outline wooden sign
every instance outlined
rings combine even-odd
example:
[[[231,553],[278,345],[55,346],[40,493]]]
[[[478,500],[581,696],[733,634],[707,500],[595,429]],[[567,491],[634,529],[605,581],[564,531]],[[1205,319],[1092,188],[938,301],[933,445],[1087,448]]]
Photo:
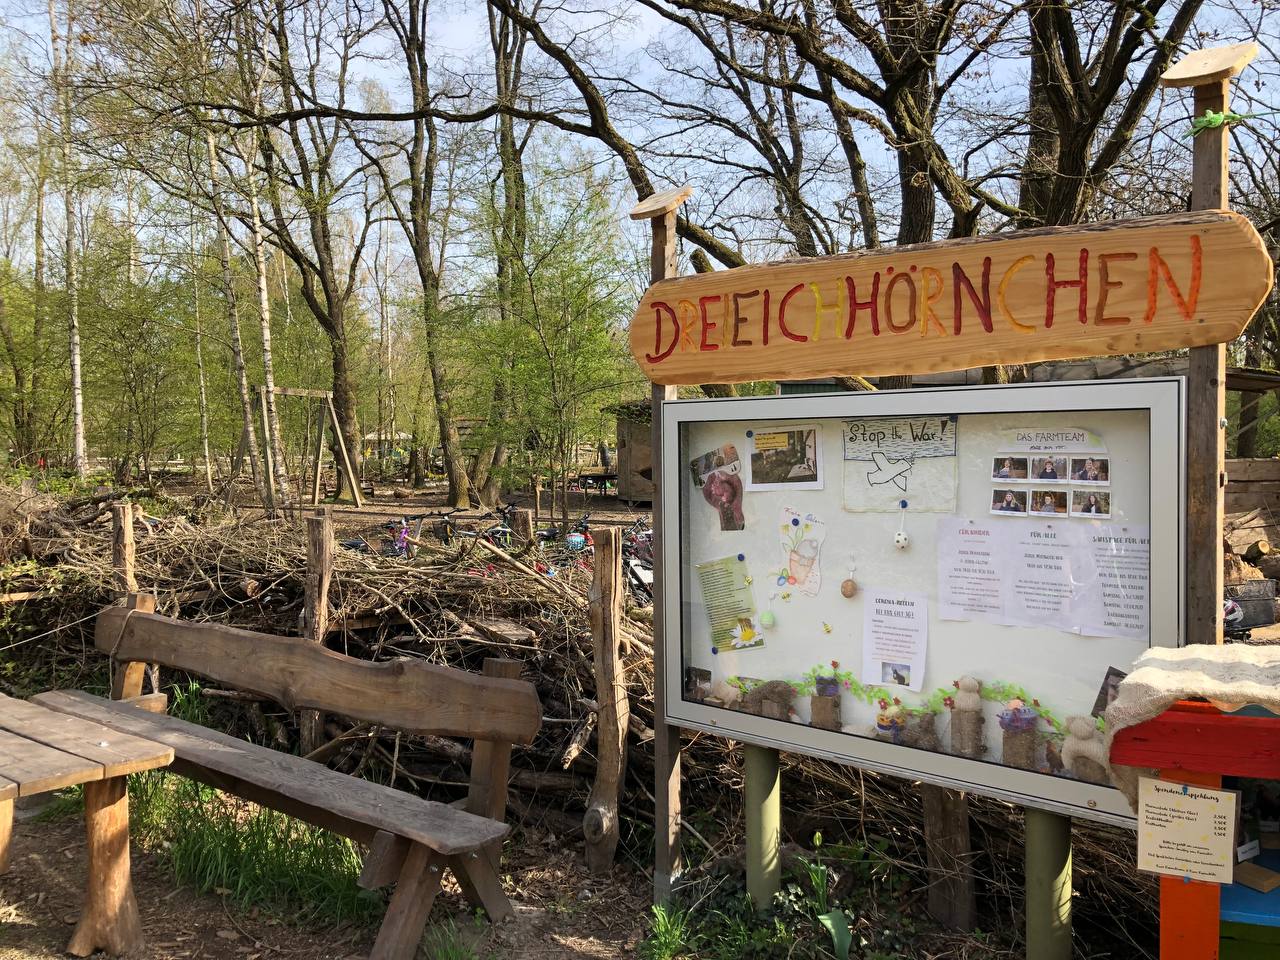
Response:
[[[995,236],[753,266],[659,281],[646,291],[631,327],[631,351],[646,374],[656,384],[679,384],[936,372],[988,365],[1159,351],[1225,342],[1238,337],[1268,294],[1274,269],[1260,236],[1243,216],[1227,211],[1206,211],[1074,227],[1046,228]]]

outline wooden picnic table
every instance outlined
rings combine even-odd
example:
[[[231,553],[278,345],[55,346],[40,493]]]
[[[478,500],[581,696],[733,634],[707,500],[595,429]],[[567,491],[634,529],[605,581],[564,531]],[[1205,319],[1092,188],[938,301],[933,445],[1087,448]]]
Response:
[[[130,877],[127,774],[166,766],[173,761],[173,748],[28,702],[0,695],[0,874],[8,870],[14,799],[83,784],[87,840],[87,882],[84,908],[66,950],[82,958],[100,949],[118,955],[137,949],[142,943],[141,923]]]

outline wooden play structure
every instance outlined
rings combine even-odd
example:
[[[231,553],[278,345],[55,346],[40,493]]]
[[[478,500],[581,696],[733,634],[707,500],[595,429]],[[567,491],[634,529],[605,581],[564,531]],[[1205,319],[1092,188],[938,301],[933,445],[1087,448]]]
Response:
[[[496,922],[511,914],[497,872],[502,837],[506,836],[506,784],[512,743],[529,744],[541,726],[541,707],[533,685],[519,679],[519,663],[488,659],[483,676],[417,661],[370,662],[344,656],[305,639],[280,637],[208,624],[188,623],[154,614],[152,597],[134,594],[128,608],[110,607],[98,615],[96,648],[111,656],[115,674],[111,701],[78,691],[51,692],[32,698],[40,707],[146,741],[173,755],[173,771],[356,840],[370,849],[359,882],[367,890],[397,884],[373,951],[374,960],[407,960],[414,956],[445,868],[449,868],[468,899]],[[461,807],[420,799],[412,794],[328,769],[315,761],[342,744],[327,744],[304,758],[286,754],[164,715],[164,696],[133,702],[140,695],[145,668],[151,662],[211,678],[297,709],[325,711],[411,733],[474,738],[469,794]],[[116,824],[127,833],[127,811],[116,811]],[[128,867],[127,841],[116,853]]]
[[[286,387],[275,387],[270,391],[274,396],[289,397],[321,402],[315,442],[309,460],[303,467],[304,476],[309,472],[311,481],[309,503],[313,506],[319,505],[321,492],[321,474],[326,430],[330,428],[340,460],[339,468],[347,478],[348,490],[355,506],[363,506],[360,480],[355,474],[350,456],[333,404],[331,391]],[[284,466],[274,464],[270,443],[263,443],[263,471],[269,509],[274,510],[278,496],[277,489],[277,470]],[[267,387],[258,386],[254,394],[254,407],[264,439],[269,436],[267,405]],[[239,474],[248,450],[249,437],[247,429],[242,431],[239,447],[231,466],[231,480]]]
[[[1158,770],[1162,781],[1219,788],[1225,776],[1280,780],[1280,717],[1265,715],[1225,714],[1206,702],[1182,701],[1153,720],[1117,732],[1110,754],[1112,763]],[[1238,883],[1226,886],[1169,876],[1160,877],[1160,960],[1263,960],[1280,954],[1280,889],[1264,894]],[[1273,869],[1280,868],[1280,850],[1264,850],[1258,862]]]

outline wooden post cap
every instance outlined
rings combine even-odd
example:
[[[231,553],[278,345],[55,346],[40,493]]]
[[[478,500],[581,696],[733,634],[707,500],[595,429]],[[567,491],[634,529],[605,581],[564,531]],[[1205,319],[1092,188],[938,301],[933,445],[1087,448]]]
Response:
[[[1183,57],[1162,74],[1160,81],[1163,87],[1191,87],[1228,80],[1240,74],[1243,70],[1257,55],[1258,46],[1254,41],[1239,44],[1195,50]]]
[[[629,214],[630,219],[635,220],[653,219],[675,210],[692,195],[693,189],[691,184],[658,192],[638,202]]]

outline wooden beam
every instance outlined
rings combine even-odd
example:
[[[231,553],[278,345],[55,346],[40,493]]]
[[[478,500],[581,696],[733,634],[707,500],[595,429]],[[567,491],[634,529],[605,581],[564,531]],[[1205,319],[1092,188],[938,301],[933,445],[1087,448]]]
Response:
[[[14,816],[14,796],[17,788],[7,781],[2,782],[13,790],[9,795],[0,794],[0,876],[4,875],[9,868],[11,855],[12,831]]]
[[[324,442],[324,437],[327,419],[326,414],[322,409],[317,428],[316,444],[314,451],[313,471],[311,489],[311,506],[318,506],[320,502],[320,489]]]
[[[309,708],[329,711],[406,732],[505,740],[530,744],[541,725],[541,705],[531,682],[484,676],[420,661],[400,660],[376,663],[348,657],[301,638],[285,638],[208,623],[191,623],[148,613],[129,613],[121,608],[108,608],[99,614],[94,637],[99,650],[112,653],[117,662],[151,660],[216,679],[232,687],[262,695],[292,709]]]
[[[318,399],[331,399],[333,395],[331,391],[276,386],[272,390],[273,394],[281,396],[300,397]]]
[[[331,421],[337,447],[350,489],[354,504],[358,509],[363,506],[359,479],[356,475],[351,462],[344,435],[331,398],[326,400],[326,407]]]
[[[583,822],[587,867],[595,875],[607,874],[612,868],[619,837],[619,796],[625,775],[627,734],[630,711],[626,687],[625,670],[620,649],[620,626],[623,586],[620,530],[614,528],[598,528],[592,532],[595,546],[592,581],[589,590],[589,614],[594,644],[594,666],[597,703],[597,767]]]
[[[133,530],[134,504],[127,502],[114,504],[111,509],[113,525],[112,554],[113,586],[118,596],[125,596],[139,592],[136,577],[134,528]]]
[[[411,843],[405,838],[383,830],[378,830],[374,836],[364,860],[357,884],[361,889],[374,890],[390,885],[398,878]]]
[[[662,517],[665,509],[661,479],[662,461],[662,425],[663,403],[677,399],[676,387],[654,384],[651,394],[651,471],[653,487],[653,608],[654,720],[655,834],[654,903],[667,903],[681,871],[680,834],[681,808],[681,760],[679,727],[666,724],[666,667]],[[656,283],[679,274],[676,244],[676,212],[674,208],[651,220],[651,280]]]
[[[149,664],[143,660],[121,662],[113,657],[111,698],[115,700],[133,699],[141,696],[143,683]],[[126,623],[128,617],[137,614],[150,614],[154,612],[156,600],[151,594],[133,593],[127,597],[123,613]],[[107,652],[112,652],[112,648],[108,647]]]
[[[468,812],[505,823],[512,744],[508,741],[483,738],[476,738],[472,752],[468,790],[465,807]],[[523,665],[518,661],[489,657],[483,664],[483,676],[518,681]],[[496,870],[500,862],[501,840],[487,846],[484,852]]]
[[[440,887],[445,858],[420,844],[413,844],[405,857],[394,894],[389,904],[370,956],[370,960],[411,960],[416,956],[426,922]]]
[[[1187,383],[1187,487],[1185,580],[1186,584],[1186,643],[1223,643],[1222,599],[1223,595],[1223,518],[1225,507],[1226,349],[1223,343],[1191,349]],[[1225,125],[1200,131],[1193,140],[1192,210],[1220,210],[1228,207],[1228,131]],[[1229,100],[1229,80],[1216,79],[1194,87],[1194,110],[1197,117],[1207,110],[1226,111]]]
[[[928,912],[934,919],[953,929],[967,932],[974,928],[976,917],[976,893],[972,859],[967,799],[964,793],[929,784],[921,784],[928,877]]]
[[[1118,731],[1113,739],[1110,756],[1111,763],[1179,772],[1209,770],[1225,775],[1265,779],[1280,779],[1280,720],[1242,716],[1228,718],[1221,715],[1170,710],[1153,719]]]
[[[303,637],[322,646],[329,627],[329,614],[328,597],[333,568],[334,539],[331,520],[326,512],[321,511],[318,515],[306,517],[307,545],[307,572],[304,586]],[[309,755],[324,743],[324,717],[321,711],[304,708],[299,714],[300,752]]]

